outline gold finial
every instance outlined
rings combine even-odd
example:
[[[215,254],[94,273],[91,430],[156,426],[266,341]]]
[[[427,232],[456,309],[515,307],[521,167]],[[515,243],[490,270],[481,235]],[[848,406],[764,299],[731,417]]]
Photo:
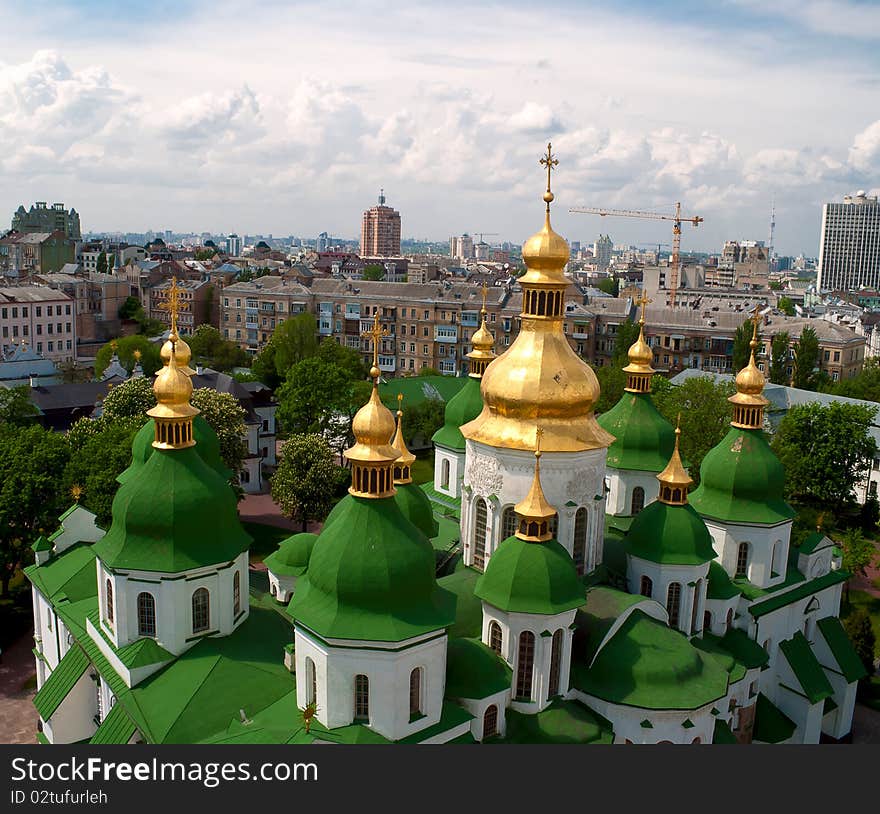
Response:
[[[817,532],[822,533],[822,526],[824,522],[824,512],[818,515],[817,520],[817,524],[816,528]]]
[[[756,348],[758,345],[758,341],[757,337],[758,333],[758,324],[760,320],[759,305],[755,304],[754,313],[750,319],[753,323],[753,335],[750,344],[753,353]]]
[[[731,422],[732,426],[745,429],[761,429],[763,425],[763,412],[769,402],[763,395],[765,380],[764,376],[758,368],[755,359],[755,352],[758,346],[758,336],[759,306],[755,305],[754,314],[749,319],[753,324],[753,334],[750,344],[750,357],[746,366],[738,372],[735,378],[736,393],[728,399],[734,406],[733,418]]]
[[[370,372],[370,377],[374,379],[374,385],[381,372],[378,365],[379,347],[379,341],[381,338],[389,335],[389,330],[387,326],[383,328],[380,327],[378,310],[374,315],[373,328],[369,331],[362,333],[361,337],[365,339],[372,339],[373,343],[373,363]]]
[[[687,497],[688,488],[692,485],[693,481],[683,466],[680,455],[680,439],[681,433],[679,412],[675,432],[675,443],[672,455],[665,469],[656,476],[660,484],[659,501],[671,505],[684,505],[688,502]]]
[[[163,302],[159,304],[158,308],[169,312],[171,324],[170,338],[172,342],[177,341],[177,320],[180,311],[188,309],[188,304],[182,300],[181,296],[183,289],[177,285],[177,277],[173,276],[169,287],[167,299]]]
[[[487,322],[487,313],[486,304],[488,292],[488,286],[484,283],[482,290],[481,325],[471,338],[472,350],[466,355],[469,360],[469,375],[475,378],[481,378],[483,373],[490,362],[496,358],[494,351],[494,337],[489,329]]]
[[[73,484],[70,489],[70,493],[76,504],[78,504],[80,500],[83,493],[83,488],[78,484]]]
[[[546,203],[546,210],[549,214],[550,208],[550,204],[554,199],[554,195],[551,190],[551,172],[559,163],[552,153],[552,145],[548,142],[546,155],[541,157],[539,163],[547,169],[547,187],[543,199]]]
[[[165,366],[159,371],[153,384],[153,389],[157,402],[156,406],[147,411],[147,415],[155,420],[155,439],[152,446],[161,449],[179,449],[196,445],[193,435],[193,418],[201,412],[189,403],[193,388],[190,378],[178,364],[174,344],[171,343],[170,354]]]
[[[137,349],[136,348],[133,352],[133,356],[137,363],[138,362],[139,362],[142,356],[141,350]]]
[[[648,298],[645,292],[643,290],[641,297],[635,301],[635,305],[640,306],[641,311],[640,312],[639,324],[644,326],[645,320],[646,306],[654,301]]]
[[[518,527],[515,536],[529,542],[544,542],[552,538],[549,528],[549,522],[557,513],[553,506],[549,504],[543,492],[540,479],[541,440],[543,435],[543,428],[538,426],[535,433],[535,464],[533,480],[530,490],[524,499],[513,508],[519,517]]]
[[[484,281],[482,288],[482,303],[481,314],[484,320],[487,312],[486,306],[488,291],[488,286]]]
[[[535,455],[536,459],[540,459],[541,455],[541,440],[545,431],[540,426],[536,428]]]
[[[118,343],[116,339],[112,339],[110,345],[111,345],[111,349],[115,355],[116,351],[117,352],[118,347]]]
[[[395,486],[407,484],[412,482],[411,467],[417,458],[407,448],[403,434],[402,423],[403,413],[402,408],[403,394],[399,392],[397,398],[398,402],[397,421],[396,431],[391,445],[399,454],[393,465],[393,481]]]

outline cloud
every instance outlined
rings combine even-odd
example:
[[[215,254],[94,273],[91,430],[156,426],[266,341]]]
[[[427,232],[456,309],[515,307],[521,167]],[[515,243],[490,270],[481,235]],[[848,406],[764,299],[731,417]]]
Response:
[[[508,121],[510,127],[515,131],[527,133],[547,133],[551,135],[562,131],[563,127],[549,106],[530,101],[524,104],[522,108],[512,115]]]
[[[849,151],[849,163],[856,169],[867,173],[871,172],[876,173],[880,168],[880,120],[877,120],[855,136],[852,146]]]

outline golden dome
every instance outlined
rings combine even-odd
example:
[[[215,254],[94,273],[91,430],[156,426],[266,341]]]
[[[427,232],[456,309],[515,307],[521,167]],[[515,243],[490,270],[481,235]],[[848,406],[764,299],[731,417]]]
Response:
[[[398,452],[398,456],[395,462],[395,466],[410,466],[416,461],[416,456],[409,451],[405,443],[402,430],[402,422],[403,412],[400,408],[403,398],[402,394],[398,394],[398,400],[399,408],[397,412],[397,426],[391,446]]]
[[[731,422],[731,426],[749,429],[760,429],[763,425],[763,410],[770,403],[763,395],[765,380],[755,361],[755,351],[758,346],[757,335],[757,326],[758,314],[756,306],[756,311],[753,321],[753,335],[750,345],[750,356],[748,364],[738,372],[735,379],[736,393],[728,399],[734,406],[733,418]]]
[[[529,492],[523,500],[514,506],[514,510],[521,520],[515,535],[521,539],[529,541],[543,541],[551,539],[551,534],[549,530],[549,520],[558,513],[545,497],[540,480],[540,466],[542,430],[538,429],[536,436],[535,463],[533,480]]]
[[[163,345],[160,351],[160,357],[165,365],[167,365],[171,357],[173,349],[180,371],[189,376],[194,375],[196,371],[189,367],[189,363],[192,355],[189,345],[183,340],[179,336],[176,331],[172,331],[168,339]]]
[[[651,365],[653,358],[653,351],[644,338],[643,324],[640,324],[640,330],[638,340],[628,349],[628,356],[630,364],[624,368],[624,371],[630,373],[653,373],[655,372]]]
[[[679,445],[681,431],[678,425],[675,431],[675,446],[671,457],[666,467],[656,476],[660,484],[660,490],[659,501],[674,505],[682,505],[687,503],[687,490],[694,482],[683,466],[680,456]]]
[[[474,334],[471,341],[473,349],[472,353],[479,353],[484,354],[489,351],[494,359],[494,337],[487,325],[486,320],[486,313],[484,309],[482,313],[482,320],[480,328]]]
[[[539,282],[547,276],[552,277],[548,282],[567,282],[561,272],[570,258],[570,247],[566,240],[552,229],[548,202],[543,228],[524,243],[522,249],[522,257],[528,269],[527,274],[520,278],[520,282]]]
[[[764,377],[760,370],[756,366],[753,348],[751,352],[749,363],[737,375],[735,381],[737,392],[744,395],[751,396],[761,396],[765,383]]]
[[[378,462],[395,460],[399,454],[389,442],[395,432],[396,426],[393,414],[380,400],[375,380],[369,401],[357,411],[352,423],[352,431],[356,440],[355,444],[344,453],[348,460]]]

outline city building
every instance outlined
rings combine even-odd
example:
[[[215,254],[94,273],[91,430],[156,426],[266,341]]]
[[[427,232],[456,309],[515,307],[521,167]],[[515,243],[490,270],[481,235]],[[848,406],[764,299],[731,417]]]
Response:
[[[231,257],[237,257],[242,254],[243,242],[241,237],[234,233],[229,235],[225,239],[225,250],[227,255]]]
[[[82,236],[79,215],[75,209],[66,210],[63,203],[55,203],[50,207],[44,202],[36,202],[27,211],[22,204],[12,216],[11,229],[22,233],[49,233],[60,231],[70,240],[80,240]]]
[[[10,342],[31,345],[39,355],[54,362],[71,362],[75,359],[77,342],[75,300],[60,290],[38,285],[22,285],[18,286],[0,287],[0,340],[4,345]]]
[[[129,283],[124,275],[85,273],[75,264],[67,264],[60,272],[33,275],[33,281],[61,290],[75,301],[76,319],[76,334],[79,341],[93,340],[106,341],[120,335],[122,326],[119,312],[130,293]]]
[[[598,270],[606,270],[611,264],[612,260],[613,242],[609,235],[600,235],[593,244],[593,260]]]
[[[400,255],[401,231],[401,221],[399,212],[385,205],[384,191],[380,191],[377,205],[372,207],[364,212],[362,220],[360,251],[361,257],[396,257]]]
[[[50,233],[42,232],[10,232],[0,240],[0,275],[16,278],[22,278],[34,273],[58,271],[66,264],[74,261],[75,251],[75,242],[60,231]]]
[[[473,238],[466,233],[460,236],[454,236],[450,238],[450,257],[455,260],[466,260],[475,258],[475,248]]]
[[[820,291],[853,291],[864,287],[874,289],[880,287],[880,205],[876,196],[868,196],[861,190],[853,196],[845,196],[842,203],[826,203],[823,207],[822,226],[816,288]]]
[[[33,387],[60,383],[61,379],[60,373],[54,363],[40,354],[31,346],[24,342],[8,344],[4,342],[0,346],[0,386],[10,388],[21,386]]]
[[[219,327],[219,310],[220,292],[217,286],[207,280],[182,279],[176,284],[181,302],[181,308],[178,319],[181,331],[185,334],[191,334],[201,323]],[[147,289],[147,306],[145,310],[150,318],[164,323],[170,327],[171,319],[168,303],[169,295],[176,277],[156,284]]]

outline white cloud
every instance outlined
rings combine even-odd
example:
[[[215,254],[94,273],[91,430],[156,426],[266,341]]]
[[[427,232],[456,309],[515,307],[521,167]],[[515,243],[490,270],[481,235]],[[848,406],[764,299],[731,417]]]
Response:
[[[557,133],[563,128],[549,106],[530,101],[509,118],[509,126],[516,131],[530,133]]]
[[[852,147],[849,152],[849,163],[858,170],[877,173],[880,169],[880,120],[877,120],[855,136]]]

